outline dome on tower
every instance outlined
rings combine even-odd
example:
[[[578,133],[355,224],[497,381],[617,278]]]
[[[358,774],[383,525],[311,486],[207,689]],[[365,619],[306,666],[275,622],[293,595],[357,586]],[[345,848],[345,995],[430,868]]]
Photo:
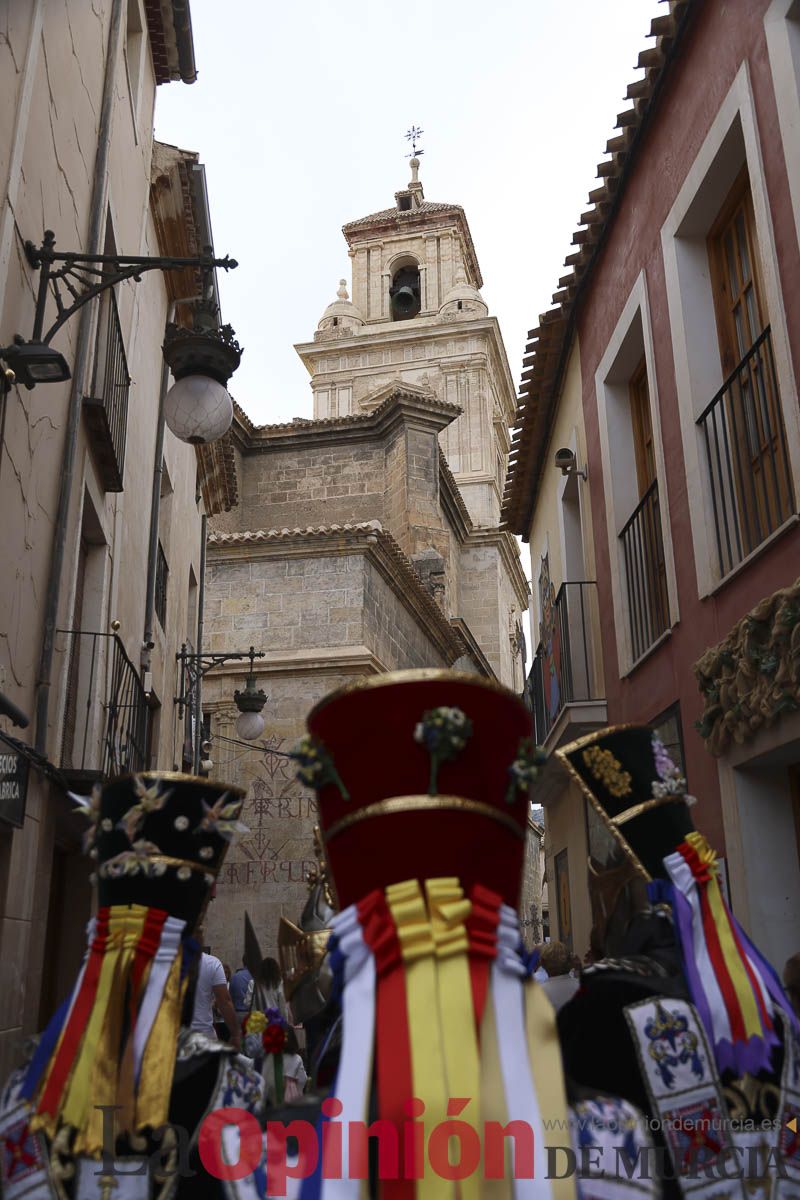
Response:
[[[456,281],[455,285],[447,292],[439,309],[439,316],[454,319],[461,315],[473,318],[488,315],[488,307],[477,288],[466,282],[462,277]]]
[[[364,319],[359,309],[349,298],[345,279],[341,279],[337,295],[337,299],[327,306],[318,324],[317,331],[324,332],[337,328],[354,329],[364,325]]]

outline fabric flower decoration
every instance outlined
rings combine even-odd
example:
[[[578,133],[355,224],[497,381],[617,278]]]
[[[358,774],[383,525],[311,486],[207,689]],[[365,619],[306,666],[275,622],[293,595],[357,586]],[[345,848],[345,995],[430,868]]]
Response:
[[[532,737],[520,740],[516,758],[508,768],[509,782],[504,801],[509,804],[513,803],[516,797],[517,791],[528,792],[532,783],[536,780],[547,757],[543,749],[535,744]]]
[[[88,854],[94,845],[96,840],[98,823],[100,818],[100,805],[102,789],[101,785],[98,781],[93,787],[90,796],[84,796],[69,792],[70,798],[77,802],[74,811],[81,813],[89,822],[89,826],[85,831],[82,838],[82,849],[84,854]]]
[[[129,841],[133,844],[144,820],[148,813],[160,810],[165,804],[172,794],[172,788],[161,792],[161,781],[157,780],[148,788],[144,780],[136,774],[133,779],[137,802],[124,814],[117,827],[124,831]]]
[[[337,771],[332,758],[322,742],[311,735],[306,735],[288,755],[298,763],[296,777],[301,783],[318,791],[323,787],[330,785],[337,787],[344,801],[348,801],[350,797]]]
[[[147,875],[154,873],[154,868],[157,864],[152,861],[152,856],[161,854],[160,847],[149,841],[141,839],[133,843],[132,850],[123,852],[106,861],[100,868],[100,874],[109,877],[114,878],[141,873]]]
[[[426,748],[430,757],[430,772],[428,794],[432,796],[437,793],[438,768],[445,762],[454,760],[464,748],[472,734],[472,723],[463,711],[456,707],[440,707],[425,712],[421,721],[416,725],[413,736],[415,741]]]
[[[630,794],[632,789],[632,778],[629,772],[624,770],[621,763],[617,760],[611,751],[597,746],[589,746],[582,754],[583,760],[595,780],[602,784],[611,795],[617,798],[622,798]]]
[[[201,800],[204,815],[199,825],[195,828],[194,833],[215,833],[229,843],[236,833],[249,833],[249,828],[236,819],[241,811],[242,802],[238,800],[228,801],[229,793],[225,792],[212,806],[208,805],[205,800]]]
[[[659,779],[652,784],[652,799],[662,799],[669,796],[685,797],[688,804],[694,803],[694,797],[686,796],[686,780],[677,767],[657,734],[652,733],[652,746],[656,771]]]
[[[285,1048],[287,1037],[287,1024],[278,1009],[270,1009],[265,1012],[254,1010],[242,1020],[242,1029],[244,1040],[244,1051],[249,1057],[259,1058],[265,1055],[282,1055]]]
[[[266,1015],[263,1012],[255,1010],[248,1014],[242,1021],[242,1031],[244,1035],[255,1034],[261,1034],[266,1028],[268,1023]]]
[[[283,1053],[287,1041],[286,1031],[283,1025],[275,1024],[269,1024],[262,1034],[262,1044],[264,1052],[268,1054],[276,1054]]]
[[[267,1089],[267,1093],[273,1103],[280,1105],[284,1098],[283,1054],[286,1047],[288,1025],[278,1009],[269,1009],[264,1013],[250,1014],[258,1018],[253,1027],[263,1027],[259,1038],[257,1034],[249,1034],[245,1040],[245,1053],[249,1053],[251,1057],[264,1057],[263,1073]]]

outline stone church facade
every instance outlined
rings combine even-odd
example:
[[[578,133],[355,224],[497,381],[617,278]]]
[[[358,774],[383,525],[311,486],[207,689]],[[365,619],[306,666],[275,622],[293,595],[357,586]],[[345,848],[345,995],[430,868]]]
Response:
[[[305,898],[305,872],[314,863],[312,836],[316,813],[313,795],[296,782],[287,752],[304,732],[304,716],[318,699],[355,676],[410,668],[449,667],[493,676],[520,692],[525,681],[521,619],[528,606],[528,587],[515,540],[498,526],[515,395],[499,328],[480,296],[481,275],[466,218],[458,206],[425,202],[414,159],[412,182],[396,196],[395,207],[344,226],[353,264],[353,300],[342,281],[337,299],[326,309],[313,339],[296,347],[311,376],[315,417],[257,428],[238,409],[232,435],[240,505],[214,521],[207,552],[204,651],[222,653],[254,646],[267,654],[257,665],[258,682],[268,694],[265,736],[250,749],[236,743],[233,691],[243,686],[247,665],[233,662],[207,676],[202,706],[210,718],[215,775],[248,788],[243,819],[251,830],[231,849],[206,921],[206,940],[217,954],[235,965],[243,949],[243,913],[250,912],[265,951],[274,953],[279,917],[296,917]]]

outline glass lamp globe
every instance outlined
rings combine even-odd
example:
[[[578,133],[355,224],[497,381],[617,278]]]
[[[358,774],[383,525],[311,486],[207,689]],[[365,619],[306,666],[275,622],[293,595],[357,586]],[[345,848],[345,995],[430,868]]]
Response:
[[[165,418],[167,426],[180,440],[192,444],[210,443],[222,437],[230,427],[233,416],[233,407],[231,399],[225,387],[217,381],[206,375],[193,374],[185,376],[176,382],[165,397]]]
[[[244,740],[255,740],[263,733],[265,726],[265,722],[260,713],[254,712],[243,712],[237,719],[235,728],[238,736]]]

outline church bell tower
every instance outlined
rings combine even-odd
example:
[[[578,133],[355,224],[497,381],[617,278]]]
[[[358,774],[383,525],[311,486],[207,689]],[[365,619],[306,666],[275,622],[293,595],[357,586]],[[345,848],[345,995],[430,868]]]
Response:
[[[461,415],[441,433],[441,445],[476,528],[497,530],[515,406],[515,392],[497,319],[491,316],[480,292],[483,281],[473,240],[462,206],[426,200],[419,176],[420,161],[416,154],[410,160],[411,178],[406,188],[396,192],[394,206],[347,223],[343,228],[352,264],[351,299],[342,279],[336,299],[325,309],[312,342],[295,346],[311,376],[315,419],[340,417],[374,409],[397,381],[417,387],[461,408]]]
[[[490,314],[481,294],[482,276],[466,215],[460,205],[427,200],[419,177],[420,161],[414,146],[409,185],[395,193],[395,205],[350,222],[342,227],[352,265],[350,293],[343,278],[336,297],[323,313],[312,341],[295,346],[311,377],[315,421],[328,422],[372,413],[398,390],[452,406],[455,415],[439,433],[439,443],[466,525],[451,566],[446,593],[449,620],[465,622],[498,679],[520,692],[524,685],[525,670],[522,619],[528,604],[528,588],[515,539],[500,527],[501,500],[517,400],[497,319]],[[405,500],[393,496],[394,509]]]

